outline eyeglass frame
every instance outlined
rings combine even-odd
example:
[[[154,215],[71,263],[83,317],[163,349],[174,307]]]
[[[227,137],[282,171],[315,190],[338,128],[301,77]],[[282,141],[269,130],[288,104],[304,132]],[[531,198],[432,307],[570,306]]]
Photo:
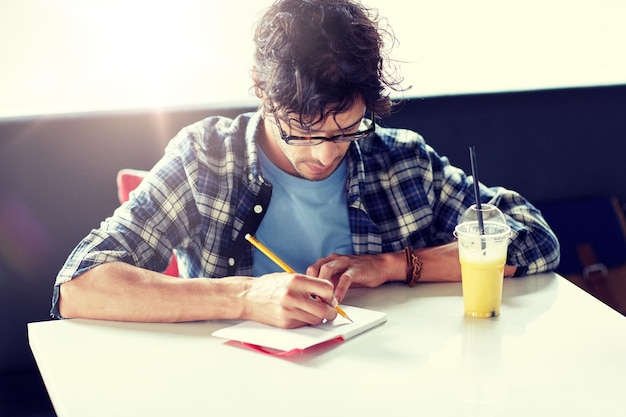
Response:
[[[314,146],[325,142],[340,143],[347,143],[357,141],[367,137],[375,132],[375,127],[376,125],[373,110],[370,114],[371,118],[370,119],[371,125],[365,130],[352,133],[335,135],[330,137],[316,136],[301,136],[289,135],[284,131],[276,114],[277,113],[273,113],[274,119],[279,131],[282,140],[287,144],[293,146]],[[364,118],[360,121],[368,120]]]

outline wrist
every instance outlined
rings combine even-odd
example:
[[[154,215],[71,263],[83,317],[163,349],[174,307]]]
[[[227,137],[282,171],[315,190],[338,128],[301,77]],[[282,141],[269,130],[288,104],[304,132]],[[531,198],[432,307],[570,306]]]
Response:
[[[425,282],[438,282],[461,281],[461,271],[458,253],[458,245],[456,240],[447,244],[431,247],[417,249],[413,250],[425,267],[421,271],[420,281]]]
[[[415,286],[418,281],[420,280],[423,266],[423,263],[413,249],[409,247],[403,248],[402,254],[403,254],[406,267],[405,283],[411,287]]]
[[[375,268],[379,271],[379,275],[381,279],[380,283],[404,281],[405,277],[404,256],[401,252],[389,252],[373,255],[367,255],[373,257],[377,260]]]
[[[235,320],[244,320],[249,319],[251,315],[249,298],[252,284],[252,279],[247,277],[228,277],[228,278],[212,280],[215,284],[221,288],[215,292],[223,301],[218,304],[224,307],[220,317]]]

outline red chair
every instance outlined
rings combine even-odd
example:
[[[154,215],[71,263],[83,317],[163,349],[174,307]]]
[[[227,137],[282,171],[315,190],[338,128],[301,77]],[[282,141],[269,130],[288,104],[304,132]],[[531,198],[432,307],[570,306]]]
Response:
[[[141,182],[147,173],[147,171],[131,169],[121,169],[117,175],[117,188],[120,204],[128,201],[130,192],[136,188]],[[173,252],[170,263],[163,273],[170,276],[178,277],[179,275],[177,260]]]

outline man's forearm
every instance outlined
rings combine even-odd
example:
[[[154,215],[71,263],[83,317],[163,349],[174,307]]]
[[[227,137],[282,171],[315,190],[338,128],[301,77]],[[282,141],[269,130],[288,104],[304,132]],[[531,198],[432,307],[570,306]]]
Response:
[[[177,322],[214,319],[235,319],[240,317],[243,309],[239,294],[245,290],[247,278],[209,279],[185,279],[175,278],[120,262],[113,262],[100,265],[61,285],[59,305],[61,316],[65,318],[85,318],[124,321],[151,322]]]
[[[419,281],[426,282],[461,281],[461,271],[458,250],[458,243],[455,241],[444,245],[413,250],[422,263],[421,276]]]
[[[434,247],[419,249],[414,251],[422,263],[422,267],[420,281],[428,282],[457,281],[461,281],[461,269],[458,250],[458,242],[454,241],[444,245]],[[517,268],[517,266],[505,265],[504,272],[504,277],[513,276]]]

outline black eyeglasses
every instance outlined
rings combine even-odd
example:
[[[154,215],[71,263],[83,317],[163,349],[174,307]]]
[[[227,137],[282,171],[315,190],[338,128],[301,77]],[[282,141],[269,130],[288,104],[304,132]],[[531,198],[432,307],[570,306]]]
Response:
[[[355,133],[341,134],[329,137],[315,136],[306,136],[308,137],[301,136],[287,135],[284,131],[276,114],[274,114],[275,121],[282,139],[286,144],[297,146],[311,146],[320,144],[324,142],[342,143],[356,141],[365,138],[375,131],[374,113],[371,112],[370,119],[365,119],[360,123],[366,125],[366,129]]]

